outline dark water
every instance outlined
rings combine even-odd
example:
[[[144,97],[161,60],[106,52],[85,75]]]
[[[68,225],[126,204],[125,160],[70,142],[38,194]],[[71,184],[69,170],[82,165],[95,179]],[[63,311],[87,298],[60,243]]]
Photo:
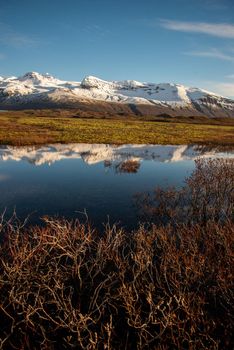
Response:
[[[80,213],[86,211],[91,221],[98,226],[109,219],[110,223],[119,222],[129,227],[135,226],[138,220],[134,203],[134,195],[140,192],[151,191],[157,186],[182,186],[184,179],[194,170],[194,160],[198,157],[234,157],[233,153],[223,153],[194,146],[162,146],[126,145],[118,147],[111,145],[79,144],[63,145],[48,145],[40,148],[32,147],[16,147],[4,146],[0,147],[0,211],[6,210],[9,216],[15,209],[19,218],[24,218],[30,214],[31,222],[37,222],[42,215],[62,216],[69,218],[77,217],[81,219],[85,217]]]

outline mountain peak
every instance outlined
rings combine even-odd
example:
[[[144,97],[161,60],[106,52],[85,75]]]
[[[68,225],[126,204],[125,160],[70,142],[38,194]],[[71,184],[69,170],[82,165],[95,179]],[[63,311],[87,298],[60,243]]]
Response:
[[[18,80],[23,81],[31,81],[35,83],[39,84],[44,81],[56,81],[58,80],[48,73],[42,74],[41,74],[37,72],[33,71],[25,73],[23,76],[22,76],[18,78]]]
[[[42,76],[44,75],[37,73],[39,72],[32,71],[30,72],[28,72],[24,74],[21,78],[28,79],[34,79]]]
[[[116,81],[115,83],[123,87],[131,89],[143,88],[146,85],[150,85],[150,83],[144,83],[134,80],[125,80],[123,81]]]
[[[106,81],[91,75],[89,76],[87,76],[82,80],[81,85],[84,88],[89,88],[87,89],[96,88],[102,88],[107,85],[110,86],[111,84],[111,82]]]

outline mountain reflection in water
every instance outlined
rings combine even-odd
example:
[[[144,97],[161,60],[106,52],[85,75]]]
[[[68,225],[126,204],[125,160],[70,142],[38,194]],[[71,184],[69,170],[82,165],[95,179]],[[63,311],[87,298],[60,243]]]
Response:
[[[81,159],[86,163],[91,165],[96,163],[105,162],[105,164],[120,163],[125,162],[130,160],[134,161],[153,160],[161,162],[176,162],[180,161],[193,160],[199,156],[204,157],[215,157],[224,156],[225,153],[220,152],[215,148],[210,148],[206,146],[172,145],[163,146],[159,145],[122,145],[122,146],[103,144],[56,144],[52,145],[37,147],[33,146],[27,147],[1,146],[0,150],[0,160],[5,161],[11,160],[18,161],[26,161],[37,166],[48,164],[50,165],[56,162],[66,159]]]
[[[120,221],[129,227],[136,225],[137,220],[133,197],[136,193],[153,190],[157,186],[182,186],[184,179],[194,170],[194,160],[198,157],[208,158],[221,157],[234,157],[233,152],[204,146],[172,145],[165,146],[157,145],[126,145],[84,144],[55,144],[37,147],[32,146],[26,147],[0,146],[0,211],[6,209],[9,214],[15,209],[19,217],[24,217],[32,213],[35,220],[44,215],[56,215],[68,218],[81,217],[78,212],[86,210],[90,218],[95,224],[100,225],[108,219],[112,222]]]

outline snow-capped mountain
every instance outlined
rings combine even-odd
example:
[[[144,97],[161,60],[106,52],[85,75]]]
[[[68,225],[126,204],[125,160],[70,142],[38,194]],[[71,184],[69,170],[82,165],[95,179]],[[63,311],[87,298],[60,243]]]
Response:
[[[120,113],[124,114],[151,115],[190,116],[205,115],[211,117],[234,117],[234,101],[232,100],[198,88],[190,88],[178,84],[164,83],[160,84],[150,83],[143,83],[131,80],[121,81],[105,81],[92,76],[85,77],[81,82],[67,81],[60,80],[48,74],[41,74],[34,72],[29,72],[22,76],[18,77],[0,78],[0,109],[54,108],[76,108],[103,111],[108,111],[116,114]]]

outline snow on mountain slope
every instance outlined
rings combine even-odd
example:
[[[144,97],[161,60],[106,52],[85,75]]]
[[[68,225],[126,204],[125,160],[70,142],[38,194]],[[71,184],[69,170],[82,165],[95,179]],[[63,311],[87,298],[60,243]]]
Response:
[[[91,76],[84,79],[81,83],[81,88],[88,89],[95,99],[102,94],[104,100],[111,99],[115,99],[115,101],[124,102],[126,103],[135,101],[136,103],[140,98],[140,102],[148,103],[157,102],[181,103],[185,104],[190,103],[190,99],[187,95],[187,90],[184,86],[175,84],[163,84],[141,83],[133,80],[119,81],[108,82]],[[200,90],[202,96],[206,94]]]
[[[80,82],[66,81],[60,80],[48,74],[40,74],[36,72],[29,72],[20,77],[0,78],[0,109],[10,109],[54,107],[62,108],[65,107],[74,107],[78,108],[80,102],[92,103],[101,102],[108,102],[130,106],[131,112],[135,113],[137,111],[131,106],[141,106],[139,114],[155,114],[165,112],[172,113],[172,115],[183,115],[183,111],[186,111],[187,115],[193,115],[224,116],[234,117],[234,101],[198,88],[190,88],[177,84],[165,83],[161,84],[147,83],[142,83],[134,80],[118,81],[105,81],[92,76],[87,76]],[[115,112],[118,108],[119,107],[115,107]]]

